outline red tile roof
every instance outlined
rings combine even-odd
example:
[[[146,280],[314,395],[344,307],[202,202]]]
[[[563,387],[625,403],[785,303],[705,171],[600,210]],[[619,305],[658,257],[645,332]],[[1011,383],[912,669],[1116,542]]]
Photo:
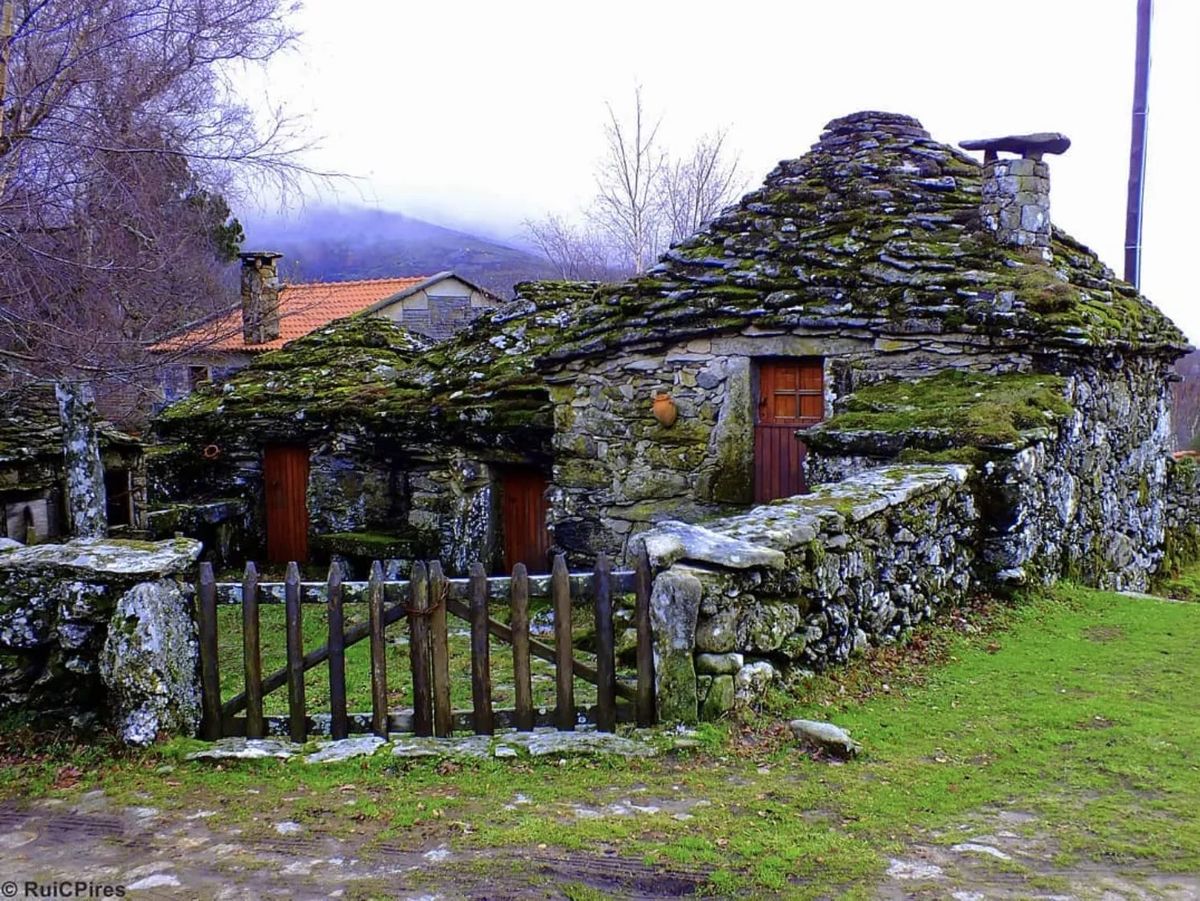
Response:
[[[254,353],[277,349],[333,321],[362,311],[384,299],[427,281],[433,276],[423,276],[353,281],[288,284],[282,288],[280,297],[281,333],[279,338],[264,343],[248,344],[243,339],[241,305],[194,327],[171,336],[152,346],[151,350],[159,352],[183,351],[191,349],[207,352],[233,352]]]

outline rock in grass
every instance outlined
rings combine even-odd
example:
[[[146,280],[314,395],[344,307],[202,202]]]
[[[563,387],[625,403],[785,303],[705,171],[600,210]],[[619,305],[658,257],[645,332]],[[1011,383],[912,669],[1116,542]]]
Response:
[[[338,762],[362,756],[370,756],[386,743],[383,738],[373,735],[366,735],[323,743],[319,749],[305,758],[308,763],[317,763]]]
[[[303,746],[280,739],[271,738],[255,739],[235,738],[222,739],[213,743],[207,748],[187,755],[188,760],[207,759],[258,759],[269,758],[288,759],[301,751]]]
[[[798,719],[790,722],[789,726],[796,738],[804,745],[815,748],[840,759],[848,759],[857,755],[862,748],[845,730],[830,723],[824,722]]]

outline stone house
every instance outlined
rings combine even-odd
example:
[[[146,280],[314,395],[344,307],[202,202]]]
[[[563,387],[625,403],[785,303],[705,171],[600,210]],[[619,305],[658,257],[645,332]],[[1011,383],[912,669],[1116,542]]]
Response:
[[[985,151],[984,163],[933,138],[911,117],[866,111],[832,121],[808,154],[782,163],[753,191],[639,277],[617,285],[553,283],[518,286],[518,300],[436,347],[394,322],[338,321],[163,413],[158,423],[160,495],[178,510],[227,495],[247,498],[247,547],[272,540],[270,485],[290,483],[287,518],[305,538],[288,551],[355,546],[367,556],[437,555],[454,566],[477,556],[501,569],[557,546],[581,563],[602,550],[624,560],[642,532],[665,520],[698,523],[897,463],[970,463],[984,526],[980,556],[993,576],[1016,582],[1071,574],[1096,584],[1142,588],[1163,553],[1169,369],[1187,343],[1171,322],[1076,240],[1050,225],[1048,154],[1066,149],[1062,136],[1040,135],[967,145]],[[291,476],[271,475],[282,453],[291,457]]]
[[[446,339],[484,311],[500,305],[500,298],[447,270],[433,275],[336,282],[280,284],[278,273],[280,254],[268,252],[241,253],[241,302],[237,306],[172,335],[150,348],[169,362],[162,367],[159,380],[164,401],[168,404],[185,396],[204,382],[222,380],[262,353],[279,348],[335,320],[362,312],[391,319],[416,333],[435,339]]]
[[[29,386],[0,394],[0,538],[9,538],[24,544],[40,544],[69,534],[64,463],[63,433],[53,389],[47,386]],[[99,432],[109,528],[112,535],[125,535],[141,531],[145,525],[146,487],[142,444],[136,437],[120,432],[107,423],[100,423]]]

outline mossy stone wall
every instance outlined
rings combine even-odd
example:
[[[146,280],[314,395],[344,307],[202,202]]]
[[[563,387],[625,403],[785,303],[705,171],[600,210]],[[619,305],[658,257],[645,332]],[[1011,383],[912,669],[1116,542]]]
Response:
[[[1157,575],[1169,578],[1175,576],[1183,566],[1200,559],[1200,459],[1190,454],[1167,458],[1166,465],[1166,502],[1163,559]]]
[[[664,523],[640,536],[657,571],[652,599],[660,709],[686,720],[719,716],[737,700],[750,703],[769,687],[848,660],[869,645],[891,642],[944,607],[964,599],[974,585],[979,513],[968,479],[969,467],[956,465],[882,467],[818,489],[814,493],[757,507],[749,512],[696,525]]]

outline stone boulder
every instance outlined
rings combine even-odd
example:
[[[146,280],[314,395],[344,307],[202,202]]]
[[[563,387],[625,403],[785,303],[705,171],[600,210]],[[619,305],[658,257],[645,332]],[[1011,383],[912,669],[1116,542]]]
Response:
[[[801,744],[840,759],[848,759],[856,756],[861,751],[861,747],[845,730],[826,722],[798,719],[790,722],[789,727]]]
[[[194,734],[199,722],[200,698],[196,679],[198,647],[188,601],[176,581],[165,579],[155,582],[139,583],[120,597],[110,621],[99,664],[100,675],[107,691],[110,718],[128,744],[149,745],[160,732]]]
[[[144,736],[152,720],[161,721],[160,729],[191,722],[190,703],[180,685],[189,676],[182,663],[183,634],[191,635],[192,619],[184,587],[193,577],[192,569],[201,552],[201,543],[188,539],[154,542],[87,539],[52,545],[23,546],[0,550],[0,711],[19,710],[48,725],[86,726],[101,720],[131,735]],[[125,682],[130,675],[121,662],[105,678],[100,667],[114,623],[119,633],[112,640],[121,643],[112,653],[119,657],[131,653],[135,666],[168,667],[155,679]],[[179,716],[165,715],[165,709],[178,700],[184,704]],[[140,709],[140,727],[127,718]],[[163,582],[171,583],[174,593],[167,592]],[[163,595],[166,599],[150,600],[151,595]],[[162,718],[150,714],[156,706]]]

